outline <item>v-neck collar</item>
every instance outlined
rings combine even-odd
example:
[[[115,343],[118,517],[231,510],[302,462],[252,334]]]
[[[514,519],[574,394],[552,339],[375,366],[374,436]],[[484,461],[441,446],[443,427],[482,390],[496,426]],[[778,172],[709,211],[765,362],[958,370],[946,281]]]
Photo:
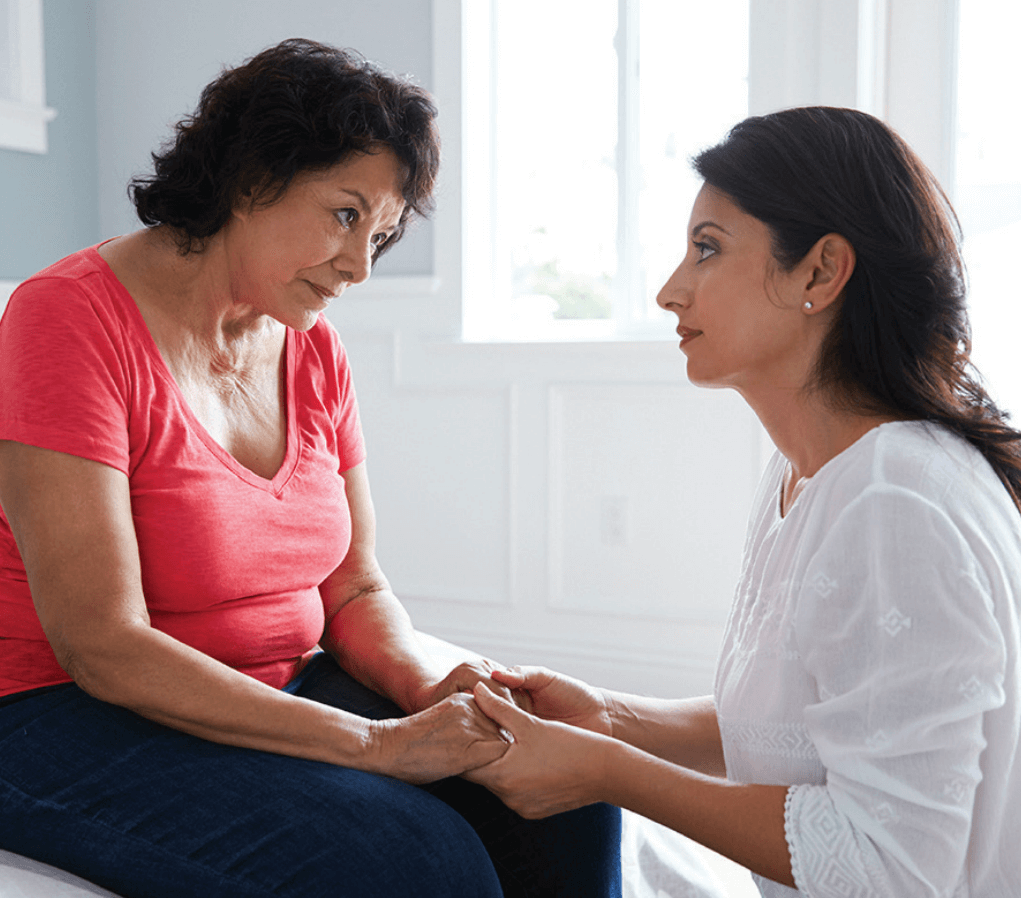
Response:
[[[296,358],[295,336],[291,328],[285,328],[285,376],[286,444],[284,457],[279,468],[272,478],[264,478],[243,465],[220,444],[211,435],[193,412],[154,339],[135,300],[98,251],[100,244],[90,248],[102,270],[116,285],[138,332],[141,343],[152,362],[154,369],[170,387],[179,402],[189,426],[215,457],[238,477],[252,486],[276,494],[280,493],[295,470],[299,456],[299,445],[294,392]]]

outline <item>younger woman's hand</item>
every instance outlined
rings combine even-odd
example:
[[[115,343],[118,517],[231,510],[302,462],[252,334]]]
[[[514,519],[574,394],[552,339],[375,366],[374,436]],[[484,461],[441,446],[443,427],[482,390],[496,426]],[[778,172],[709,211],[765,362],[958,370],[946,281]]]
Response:
[[[536,819],[574,809],[601,800],[599,790],[605,779],[608,750],[612,740],[580,728],[534,716],[495,694],[480,682],[475,689],[475,702],[513,740],[505,753],[497,760],[468,772],[465,778],[487,787],[510,808],[528,819]]]
[[[372,721],[369,732],[369,761],[366,769],[416,784],[422,784],[457,775],[492,762],[502,756],[508,748],[507,738],[496,724],[481,712],[470,693],[455,693],[423,711],[407,717]]]
[[[603,693],[578,680],[554,672],[544,667],[515,667],[508,670],[493,670],[492,679],[512,690],[516,704],[542,718],[565,723],[607,736],[612,736],[612,722],[607,702]]]

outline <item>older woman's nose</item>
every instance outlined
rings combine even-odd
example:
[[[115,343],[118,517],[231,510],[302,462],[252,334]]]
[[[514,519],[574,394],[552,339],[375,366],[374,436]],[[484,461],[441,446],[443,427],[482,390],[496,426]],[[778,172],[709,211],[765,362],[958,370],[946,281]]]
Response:
[[[373,248],[370,240],[360,241],[351,240],[345,243],[333,260],[333,266],[350,285],[360,284],[368,279],[372,269]]]

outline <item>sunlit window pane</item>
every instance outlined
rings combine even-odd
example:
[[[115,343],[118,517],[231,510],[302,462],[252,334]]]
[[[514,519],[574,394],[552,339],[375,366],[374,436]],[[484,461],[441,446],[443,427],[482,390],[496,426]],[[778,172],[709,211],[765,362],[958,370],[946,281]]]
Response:
[[[513,321],[533,321],[538,329],[567,319],[641,321],[656,315],[655,292],[683,255],[685,224],[697,186],[688,166],[691,154],[720,138],[728,128],[747,114],[748,0],[719,0],[711,5],[679,3],[674,0],[498,0],[494,5],[494,79],[492,103],[494,150],[494,302],[509,301]],[[628,122],[629,134],[618,135],[620,121]]]
[[[641,243],[642,291],[652,299],[683,256],[688,215],[700,184],[690,167],[689,158],[699,150],[718,142],[729,128],[748,115],[749,0],[715,0],[710,4],[682,3],[660,0],[641,4]]]
[[[614,46],[618,0],[585,0],[581,1],[517,0],[498,3],[496,19],[498,50],[495,102],[498,223],[495,238],[510,254],[511,295],[518,304],[528,303],[561,318],[604,318],[610,315],[610,287],[616,268],[616,181],[617,67]]]
[[[1021,123],[1016,107],[1021,93],[1021,57],[1017,49],[1017,38],[1021,31],[1021,5],[993,0],[960,0],[957,160],[955,202],[965,236],[964,251],[971,283],[971,313],[974,335],[974,361],[988,382],[994,399],[1013,414],[1015,427],[1021,422],[1021,368],[1018,364],[1017,332],[1021,326],[1021,280],[1016,269],[1021,239]]]

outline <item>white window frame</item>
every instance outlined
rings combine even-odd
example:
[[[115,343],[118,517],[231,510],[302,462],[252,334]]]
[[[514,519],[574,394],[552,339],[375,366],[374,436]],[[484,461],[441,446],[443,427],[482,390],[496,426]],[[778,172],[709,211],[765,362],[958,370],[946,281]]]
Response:
[[[46,106],[45,100],[43,20],[41,0],[0,0],[0,14],[7,17],[8,46],[0,47],[0,66],[4,66],[12,87],[12,97],[0,97],[0,148],[43,154],[48,151],[47,125],[56,115],[56,111]]]
[[[816,104],[854,106],[879,116],[896,128],[934,172],[950,196],[953,192],[956,121],[956,31],[958,0],[750,0],[749,114],[760,114],[790,106]],[[554,334],[475,336],[485,331],[478,326],[478,304],[491,295],[496,261],[487,186],[492,184],[488,129],[479,126],[492,86],[479,59],[489,48],[467,39],[466,16],[484,14],[490,0],[434,0],[434,90],[442,113],[440,121],[444,144],[444,184],[436,221],[436,272],[444,294],[454,289],[458,330],[464,342],[536,342],[578,339],[613,342],[640,339],[673,339],[672,333],[646,333],[611,322],[580,323],[583,327],[573,335],[567,327]]]

